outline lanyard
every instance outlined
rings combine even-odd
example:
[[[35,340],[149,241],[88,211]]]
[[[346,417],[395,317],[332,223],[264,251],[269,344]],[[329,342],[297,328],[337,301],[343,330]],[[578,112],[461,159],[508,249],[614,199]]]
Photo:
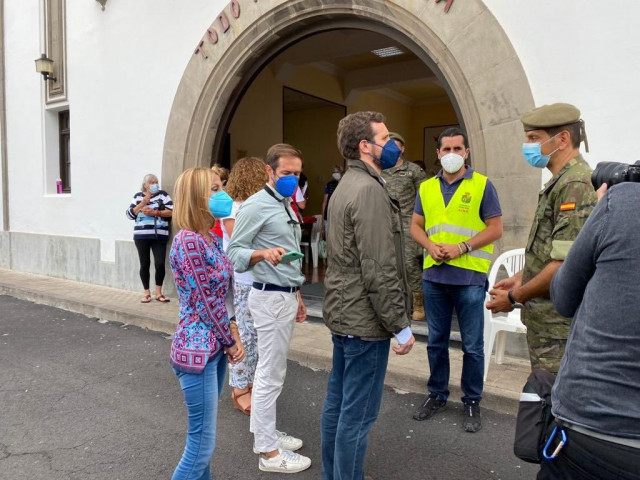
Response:
[[[279,203],[282,203],[285,210],[290,220],[287,223],[291,225],[299,225],[300,223],[292,217],[291,212],[290,214],[289,210],[284,202],[284,198],[281,200],[277,198],[272,190],[266,185],[265,184],[264,189],[264,190]]]

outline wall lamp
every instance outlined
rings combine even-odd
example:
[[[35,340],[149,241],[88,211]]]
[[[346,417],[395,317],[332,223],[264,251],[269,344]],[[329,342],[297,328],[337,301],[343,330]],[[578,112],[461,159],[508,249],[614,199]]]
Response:
[[[48,80],[56,82],[57,78],[53,76],[53,72],[54,62],[50,59],[43,53],[40,58],[35,60],[36,68],[37,73],[41,73],[45,81]]]
[[[105,9],[105,5],[107,1],[108,0],[97,0],[101,5],[103,12]]]

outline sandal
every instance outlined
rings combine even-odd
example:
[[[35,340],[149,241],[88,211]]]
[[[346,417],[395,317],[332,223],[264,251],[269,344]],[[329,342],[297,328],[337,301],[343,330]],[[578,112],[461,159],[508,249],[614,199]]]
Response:
[[[151,297],[150,295],[146,295],[139,301],[142,303],[150,303],[151,301]]]
[[[236,395],[235,391],[232,391],[232,400],[235,408],[239,410],[246,415],[250,415],[251,409],[251,392],[248,388],[246,391]],[[249,394],[249,398],[244,400],[245,405],[243,406],[238,400],[245,396]]]
[[[161,295],[156,297],[156,300],[162,303],[166,303],[170,302],[170,299],[165,296],[162,293]]]

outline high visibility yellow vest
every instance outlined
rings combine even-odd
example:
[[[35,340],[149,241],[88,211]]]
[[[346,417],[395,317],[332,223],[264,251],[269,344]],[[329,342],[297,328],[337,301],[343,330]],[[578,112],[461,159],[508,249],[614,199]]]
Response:
[[[446,207],[441,190],[439,177],[435,177],[423,182],[420,187],[420,194],[425,220],[425,231],[432,242],[437,243],[457,244],[467,240],[486,228],[486,224],[480,216],[480,207],[488,178],[475,172],[470,179],[463,179]],[[487,273],[490,267],[493,251],[493,244],[491,244],[445,262],[454,266],[483,273]],[[426,252],[422,268],[426,269],[443,262],[437,262]]]

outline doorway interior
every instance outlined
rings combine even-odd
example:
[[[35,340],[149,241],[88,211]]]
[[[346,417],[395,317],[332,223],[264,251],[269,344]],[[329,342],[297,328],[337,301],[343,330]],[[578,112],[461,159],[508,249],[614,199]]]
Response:
[[[443,77],[432,70],[410,47],[382,33],[358,28],[340,28],[310,35],[281,51],[265,64],[239,98],[229,119],[224,150],[230,164],[245,156],[264,156],[270,145],[282,142],[289,143],[300,149],[304,156],[304,171],[309,181],[307,205],[303,216],[320,215],[325,185],[330,181],[333,165],[343,163],[336,144],[337,122],[348,113],[364,110],[380,111],[387,117],[386,127],[401,134],[407,141],[405,159],[412,161],[419,160],[425,162],[427,174],[434,175],[439,169],[425,131],[433,131],[440,126],[464,123],[456,113],[455,101],[449,94],[450,89],[439,80]],[[323,282],[323,265],[315,270],[309,262],[306,270],[307,280],[312,283]]]

